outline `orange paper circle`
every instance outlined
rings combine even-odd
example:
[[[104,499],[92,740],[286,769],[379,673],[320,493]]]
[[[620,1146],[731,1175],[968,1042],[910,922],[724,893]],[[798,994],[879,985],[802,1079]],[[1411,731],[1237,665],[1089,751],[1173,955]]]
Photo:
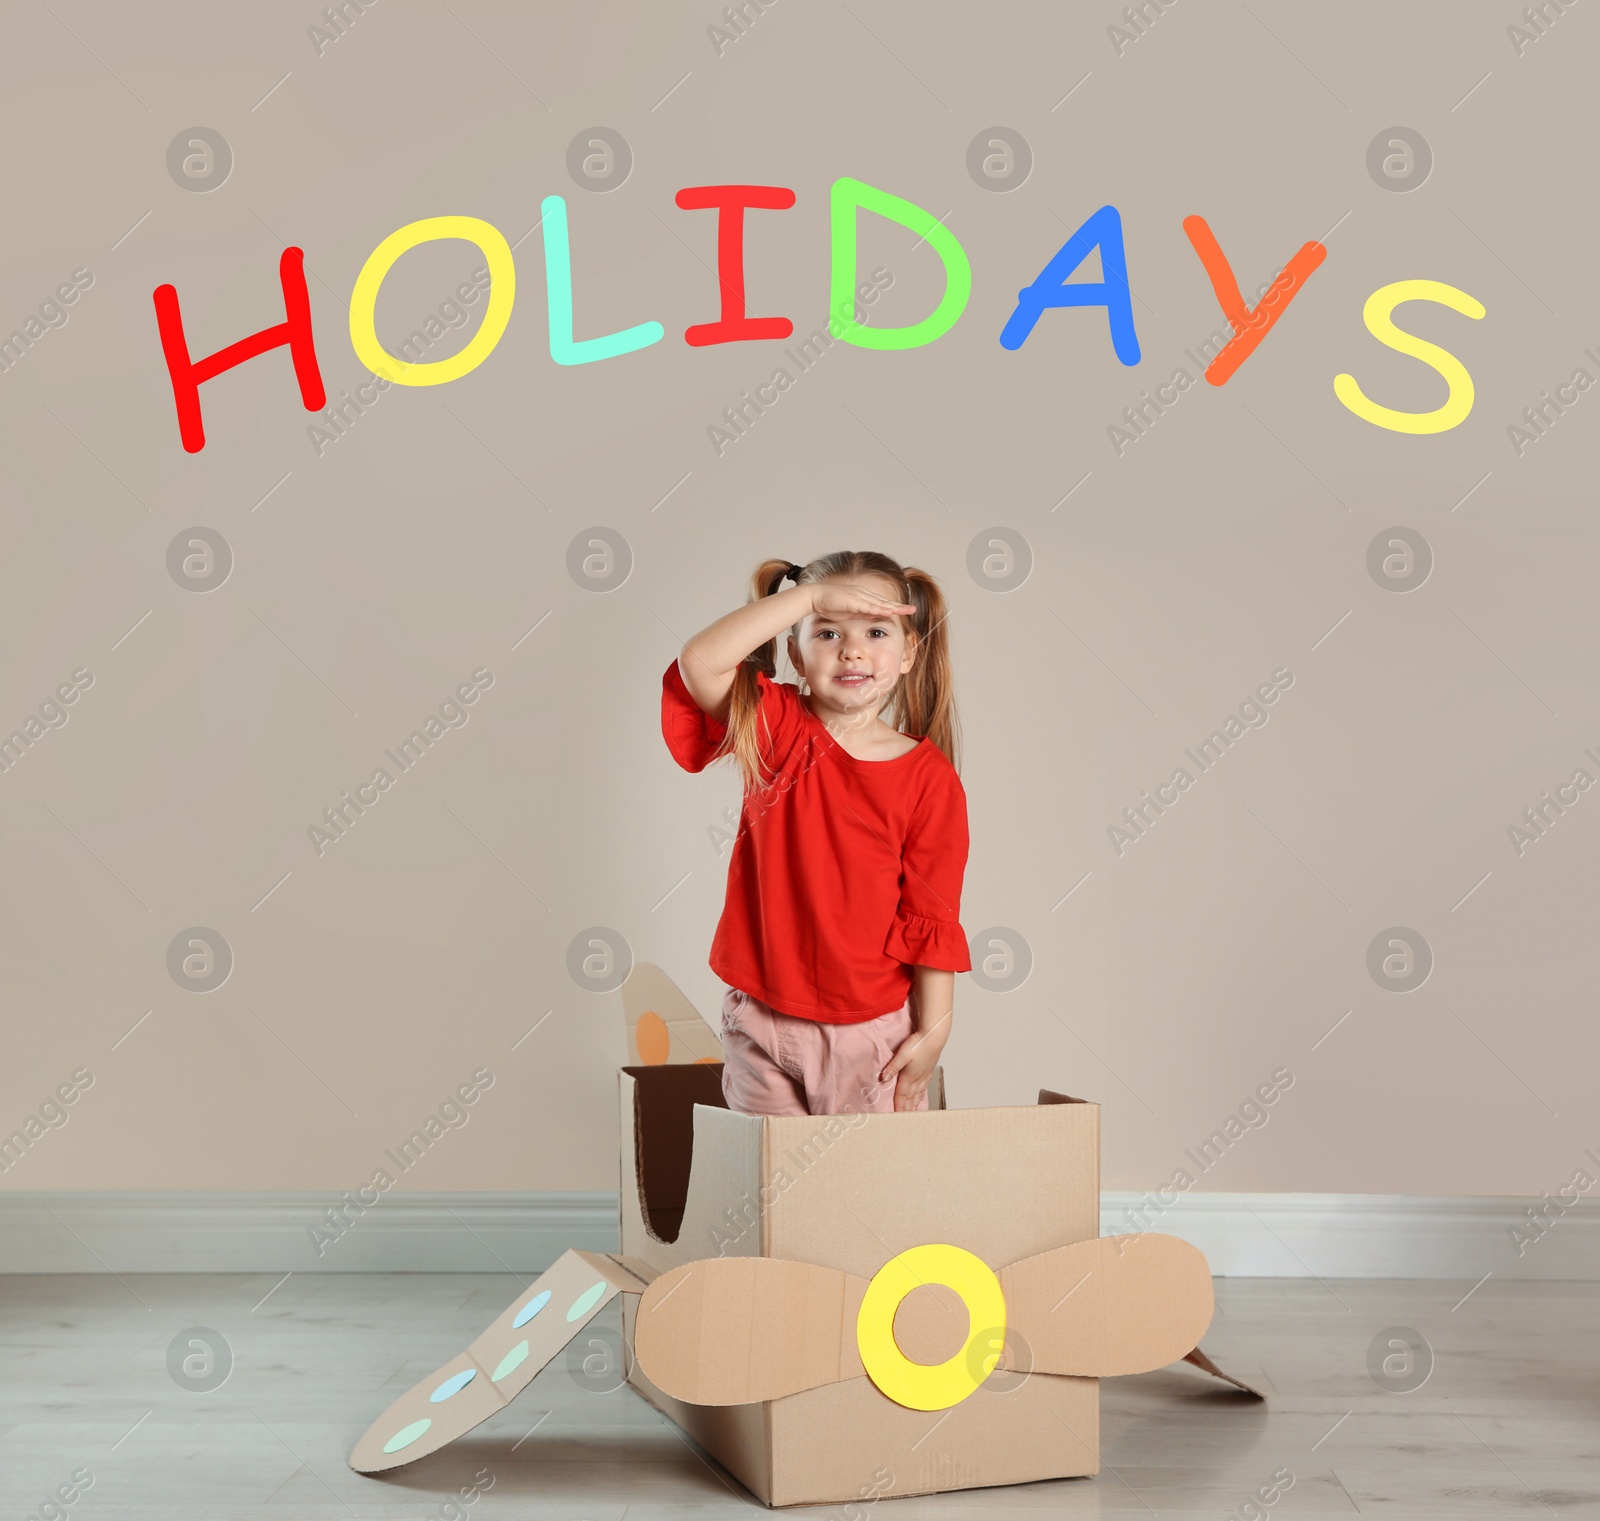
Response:
[[[641,1014],[635,1025],[635,1038],[641,1063],[645,1065],[658,1065],[667,1063],[670,1047],[670,1033],[660,1015],[648,1010]]]

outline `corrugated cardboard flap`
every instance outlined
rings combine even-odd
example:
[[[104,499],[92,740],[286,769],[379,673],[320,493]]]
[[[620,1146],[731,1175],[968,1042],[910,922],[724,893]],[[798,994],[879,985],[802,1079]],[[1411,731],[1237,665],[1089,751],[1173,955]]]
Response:
[[[655,1271],[639,1260],[570,1248],[518,1294],[504,1312],[462,1352],[401,1395],[367,1430],[351,1453],[348,1464],[357,1471],[372,1474],[408,1464],[446,1445],[508,1405],[549,1362],[619,1293],[640,1294],[648,1287]]]
[[[1234,1386],[1246,1394],[1258,1399],[1265,1400],[1264,1394],[1222,1370],[1198,1346],[1183,1359],[1207,1373]]]

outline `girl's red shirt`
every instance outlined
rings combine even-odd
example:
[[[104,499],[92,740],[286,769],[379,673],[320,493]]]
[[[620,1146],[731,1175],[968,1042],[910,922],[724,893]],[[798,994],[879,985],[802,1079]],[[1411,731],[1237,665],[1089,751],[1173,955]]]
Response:
[[[959,922],[960,895],[969,846],[965,793],[953,764],[928,738],[890,761],[863,761],[842,748],[802,699],[797,686],[757,675],[761,700],[757,728],[766,786],[746,790],[728,871],[725,903],[708,960],[718,977],[781,1012],[826,1023],[857,1023],[897,1010],[907,1001],[915,964],[957,972],[971,970],[967,938]],[[683,768],[697,773],[711,763],[727,728],[706,714],[689,693],[675,659],[663,677],[662,728],[668,749]]]

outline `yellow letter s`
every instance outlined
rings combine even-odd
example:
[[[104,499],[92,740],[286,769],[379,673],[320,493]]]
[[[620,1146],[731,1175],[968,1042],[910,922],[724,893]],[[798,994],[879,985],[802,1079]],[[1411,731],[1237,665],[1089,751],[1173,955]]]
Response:
[[[1445,380],[1449,393],[1443,406],[1431,412],[1415,413],[1394,410],[1374,403],[1363,392],[1353,376],[1344,372],[1334,378],[1335,395],[1348,409],[1367,422],[1392,431],[1415,434],[1439,433],[1456,427],[1470,414],[1475,394],[1471,376],[1458,359],[1440,347],[1396,328],[1391,316],[1396,306],[1410,300],[1430,300],[1476,320],[1485,317],[1485,308],[1477,299],[1450,285],[1430,280],[1404,280],[1381,287],[1366,298],[1362,317],[1369,331],[1386,346],[1430,364]]]

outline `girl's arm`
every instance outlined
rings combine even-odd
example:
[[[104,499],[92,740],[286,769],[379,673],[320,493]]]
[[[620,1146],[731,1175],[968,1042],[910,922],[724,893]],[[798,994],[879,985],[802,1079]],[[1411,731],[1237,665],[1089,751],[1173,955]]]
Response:
[[[727,720],[734,675],[740,663],[751,652],[799,622],[811,610],[813,586],[800,584],[752,602],[722,617],[686,641],[677,661],[686,687],[703,711],[720,723]]]
[[[914,1011],[918,1017],[918,1029],[925,1034],[934,1035],[942,1045],[948,1038],[953,1009],[954,971],[919,965],[913,968]]]
[[[916,1021],[916,1026],[885,1067],[882,1080],[896,1082],[895,1111],[913,1111],[927,1088],[951,1031],[953,1008],[954,972],[916,964],[913,968],[912,1006]]]
[[[683,646],[678,662],[685,686],[703,711],[719,723],[727,720],[734,675],[740,663],[756,649],[799,623],[808,614],[819,610],[831,616],[898,614],[912,614],[912,605],[887,602],[869,590],[848,583],[824,582],[797,585],[739,607],[690,638]]]

